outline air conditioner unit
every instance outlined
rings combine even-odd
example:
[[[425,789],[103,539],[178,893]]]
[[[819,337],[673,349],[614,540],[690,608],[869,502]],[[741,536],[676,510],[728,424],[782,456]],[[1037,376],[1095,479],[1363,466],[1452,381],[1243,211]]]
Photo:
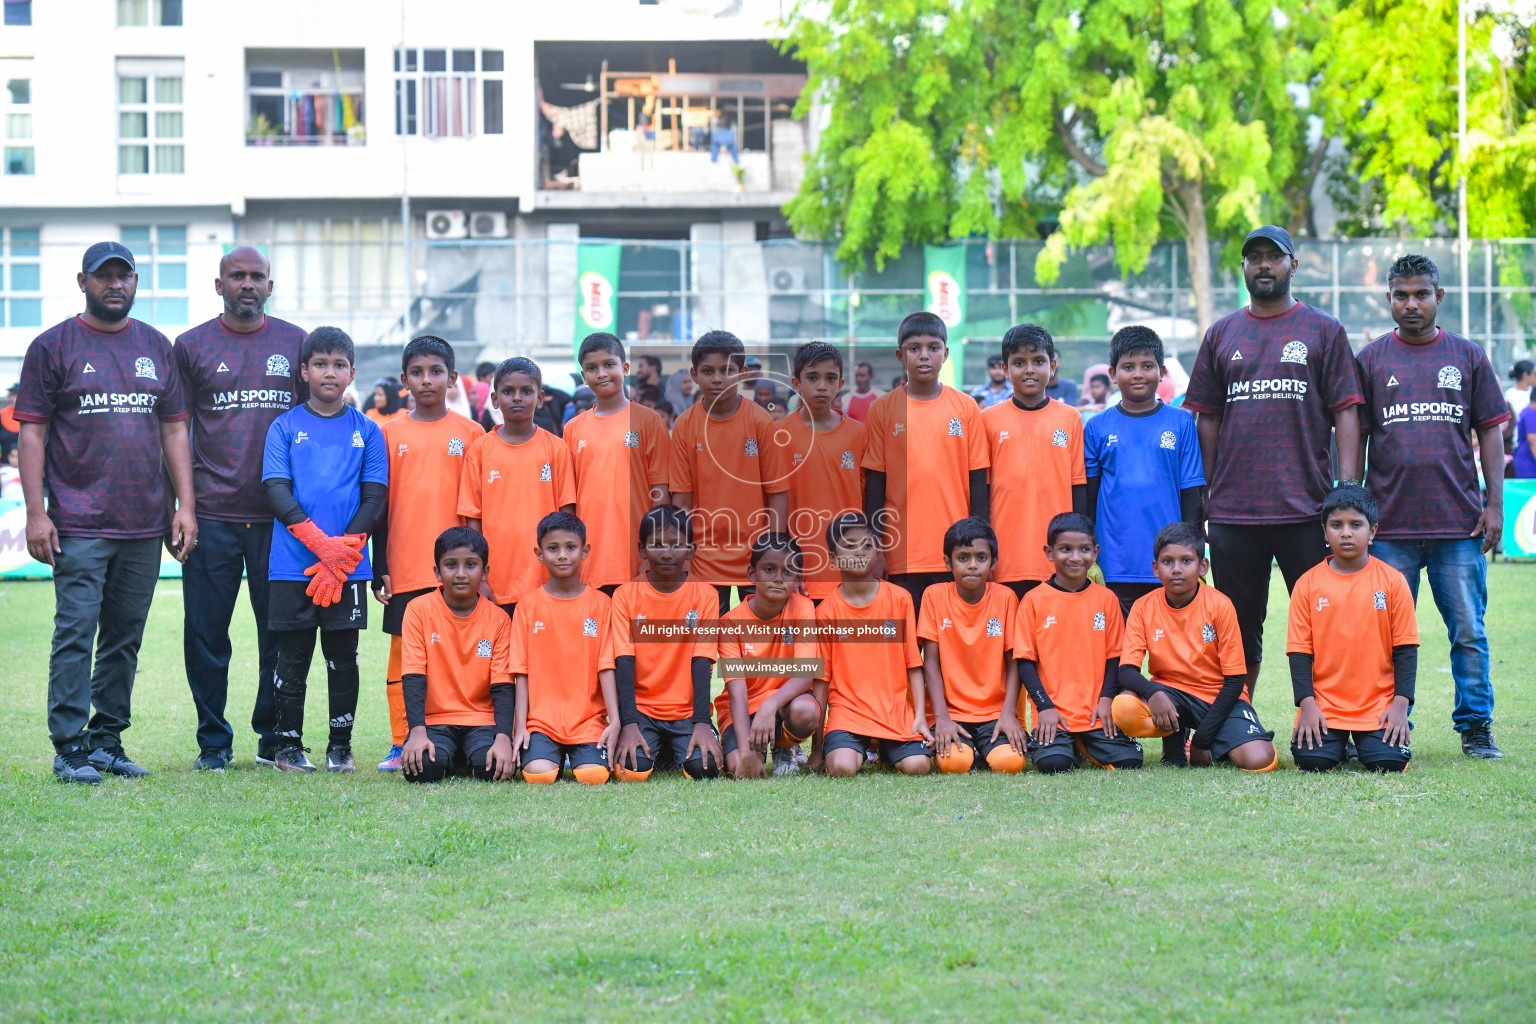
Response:
[[[469,225],[469,234],[471,238],[505,238],[508,234],[507,217],[505,213],[488,211],[477,211],[470,214]]]
[[[803,294],[809,290],[806,273],[800,268],[792,267],[779,267],[772,269],[769,273],[769,292],[776,294]]]
[[[430,240],[441,240],[462,239],[468,237],[469,233],[467,218],[463,211],[428,211],[425,218],[426,238]]]

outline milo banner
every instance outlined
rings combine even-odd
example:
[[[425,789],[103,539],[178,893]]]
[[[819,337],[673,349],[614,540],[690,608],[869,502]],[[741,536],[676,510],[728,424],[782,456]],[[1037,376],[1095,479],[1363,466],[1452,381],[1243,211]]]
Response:
[[[946,325],[949,337],[949,356],[941,372],[940,381],[953,386],[960,386],[964,375],[966,315],[966,248],[962,245],[950,246],[924,246],[925,309],[939,317]]]
[[[26,514],[24,501],[0,500],[0,579],[46,579],[51,577],[51,568],[31,558],[26,545]],[[160,578],[180,578],[182,566],[162,545]]]
[[[583,244],[578,245],[577,279],[578,303],[574,342],[577,349],[584,338],[594,332],[616,333],[619,277],[622,246],[615,244]]]
[[[1511,558],[1536,558],[1536,480],[1510,480],[1504,481],[1505,525],[1502,541],[1505,556]]]

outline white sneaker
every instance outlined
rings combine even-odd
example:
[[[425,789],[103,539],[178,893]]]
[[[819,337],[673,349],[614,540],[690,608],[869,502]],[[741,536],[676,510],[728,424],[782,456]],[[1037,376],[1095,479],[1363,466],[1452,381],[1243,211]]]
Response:
[[[772,775],[777,776],[787,776],[799,774],[801,770],[800,765],[794,755],[799,752],[799,748],[776,747],[772,753]]]

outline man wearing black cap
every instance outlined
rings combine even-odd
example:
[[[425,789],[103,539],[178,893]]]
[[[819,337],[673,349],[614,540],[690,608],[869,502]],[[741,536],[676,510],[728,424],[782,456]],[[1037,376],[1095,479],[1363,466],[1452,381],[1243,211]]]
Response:
[[[137,656],[158,575],[162,540],[183,560],[198,542],[186,405],[170,342],[156,330],[130,316],[138,280],[132,253],[120,243],[102,242],[87,249],[77,281],[85,297],[86,311],[45,331],[31,343],[24,358],[16,415],[21,424],[21,472],[27,512],[26,538],[31,557],[52,566],[57,604],[49,674],[49,727],[55,747],[54,774],[64,782],[99,783],[103,772],[132,778],[148,774],[124,754],[120,736],[128,727]],[[168,522],[163,465],[169,469],[178,505]]]
[[[308,395],[299,375],[305,331],[264,313],[273,286],[267,258],[252,246],[237,246],[223,256],[213,288],[223,301],[223,313],[177,337],[175,356],[190,410],[199,544],[188,557],[183,574],[185,670],[197,713],[198,770],[222,771],[232,759],[234,732],[225,717],[231,655],[229,629],[244,575],[257,630],[258,680],[251,725],[259,737],[256,762],[270,764],[275,745],[273,681],[277,655],[276,642],[268,632],[268,575],[272,512],[262,480],[262,458],[269,425]]]
[[[1185,398],[1185,409],[1195,413],[1209,493],[1207,512],[1214,583],[1235,605],[1247,666],[1246,684],[1250,691],[1258,674],[1272,560],[1278,562],[1288,590],[1327,553],[1318,518],[1324,498],[1337,479],[1358,482],[1361,441],[1358,407],[1363,402],[1358,369],[1342,325],[1323,311],[1292,298],[1291,281],[1297,267],[1293,240],[1285,229],[1267,224],[1251,232],[1244,242],[1241,265],[1250,303],[1212,325],[1202,341]],[[1338,446],[1337,473],[1329,456],[1332,439]]]

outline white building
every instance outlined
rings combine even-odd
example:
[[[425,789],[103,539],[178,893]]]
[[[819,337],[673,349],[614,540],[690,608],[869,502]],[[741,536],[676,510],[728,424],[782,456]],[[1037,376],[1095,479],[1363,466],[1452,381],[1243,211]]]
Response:
[[[136,314],[170,335],[219,311],[212,284],[220,254],[237,241],[268,247],[276,285],[271,311],[306,326],[336,322],[359,342],[398,349],[409,282],[412,327],[483,345],[487,354],[568,352],[574,325],[576,238],[615,237],[654,239],[652,250],[625,251],[635,277],[682,278],[675,288],[728,295],[731,275],[764,273],[719,253],[762,252],[758,245],[710,249],[713,242],[747,242],[786,235],[780,208],[796,187],[808,131],[789,114],[804,78],[770,41],[787,5],[779,0],[509,0],[273,0],[246,10],[203,0],[5,0],[0,35],[0,107],[6,129],[0,187],[0,378],[12,379],[36,330],[81,310],[75,278],[84,247],[103,239],[122,239],[139,255],[141,278]],[[650,336],[685,337],[675,310],[658,303],[632,316]],[[738,330],[768,319],[760,294],[753,308],[694,310],[693,325],[730,314]],[[711,158],[711,112],[725,117],[739,146],[739,173],[724,151]],[[411,273],[402,241],[402,193],[411,197]],[[657,142],[639,143],[640,115],[649,108]]]

